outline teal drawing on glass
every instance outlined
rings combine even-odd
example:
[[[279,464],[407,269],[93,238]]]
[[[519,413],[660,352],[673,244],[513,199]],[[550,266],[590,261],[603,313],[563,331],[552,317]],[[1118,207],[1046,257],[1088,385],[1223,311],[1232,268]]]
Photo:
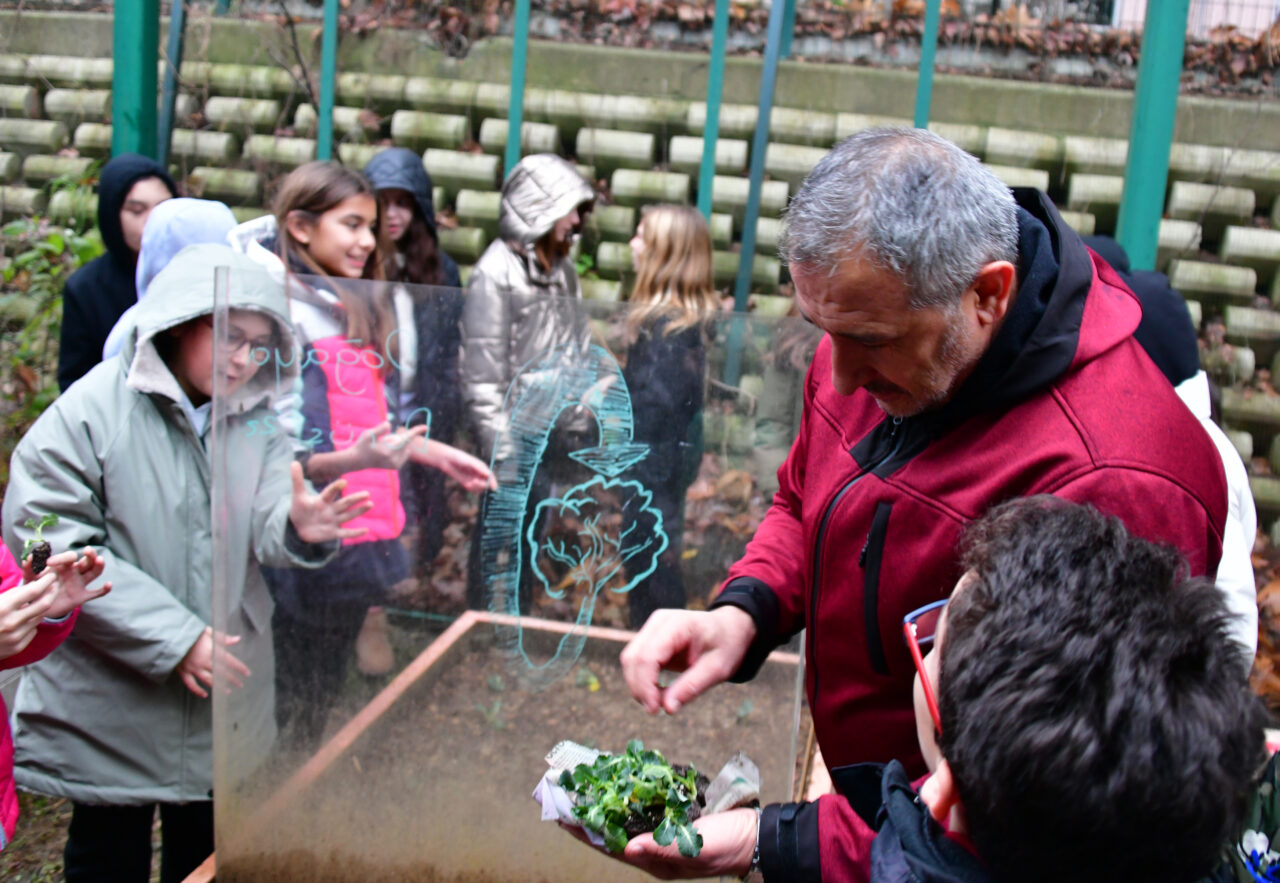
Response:
[[[515,624],[497,624],[501,644],[512,653],[519,677],[534,687],[546,686],[568,673],[582,652],[599,590],[625,569],[628,579],[613,591],[626,592],[652,573],[669,542],[650,492],[637,481],[618,478],[627,469],[648,455],[649,446],[633,442],[633,418],[629,393],[617,361],[601,345],[556,347],[526,364],[512,381],[504,407],[507,423],[495,440],[491,466],[499,485],[487,501],[481,545],[482,571],[491,611],[513,617]],[[578,543],[537,539],[538,517],[533,517],[526,534],[524,522],[536,471],[549,443],[551,431],[562,411],[581,405],[596,417],[599,444],[568,453],[596,475],[556,497],[538,502],[535,512],[572,515],[581,526]],[[535,577],[552,598],[566,593],[551,582],[544,565],[568,567],[575,583],[586,584],[587,591],[571,630],[561,639],[554,654],[544,662],[535,662],[526,650],[519,620],[520,542],[528,542]],[[618,510],[601,511],[600,496],[618,498],[625,518],[607,518]],[[512,390],[522,390],[512,402]]]

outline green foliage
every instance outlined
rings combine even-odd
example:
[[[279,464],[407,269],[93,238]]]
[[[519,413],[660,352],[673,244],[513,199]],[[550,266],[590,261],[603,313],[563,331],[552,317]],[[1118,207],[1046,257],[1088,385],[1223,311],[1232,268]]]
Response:
[[[49,513],[38,518],[32,517],[27,519],[24,523],[27,528],[34,530],[34,536],[25,542],[21,558],[26,559],[35,546],[43,542],[42,532],[44,528],[55,526],[59,520],[58,515]]]
[[[579,277],[594,275],[594,257],[588,253],[582,253],[575,259],[575,267]]]
[[[501,716],[502,703],[501,699],[495,699],[491,706],[487,706],[482,703],[477,703],[476,708],[484,717],[489,726],[496,730],[501,730],[506,728],[507,724],[506,720]]]
[[[653,833],[656,842],[664,846],[675,842],[681,854],[687,857],[696,857],[702,848],[702,837],[692,827],[688,813],[697,800],[696,770],[691,766],[684,774],[678,773],[659,752],[645,749],[641,740],[631,740],[622,755],[601,754],[592,765],[582,764],[562,774],[559,783],[565,790],[577,795],[574,814],[588,830],[601,834],[609,851],[621,853],[629,839],[624,825],[633,817],[647,818],[660,809],[663,818]]]
[[[0,495],[7,484],[9,460],[14,446],[31,424],[57,396],[56,371],[62,312],[62,288],[73,271],[102,253],[103,247],[96,229],[86,233],[93,219],[80,218],[70,226],[57,225],[46,218],[30,217],[13,220],[0,227]],[[59,178],[49,183],[51,191],[73,190],[73,200],[86,201],[91,194],[92,176],[81,179]]]

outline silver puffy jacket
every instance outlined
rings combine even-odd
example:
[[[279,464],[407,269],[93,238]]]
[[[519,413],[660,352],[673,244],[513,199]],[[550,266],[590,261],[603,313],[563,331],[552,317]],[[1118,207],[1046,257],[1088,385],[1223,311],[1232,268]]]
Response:
[[[499,235],[476,263],[469,278],[462,320],[462,376],[465,398],[482,457],[493,456],[495,440],[507,425],[503,406],[509,391],[514,402],[528,381],[523,377],[519,389],[509,389],[522,366],[558,345],[586,348],[590,341],[590,329],[580,301],[580,286],[572,261],[564,258],[545,272],[534,254],[534,244],[574,209],[593,202],[594,192],[571,164],[552,154],[526,156],[514,169],[503,187],[499,218]],[[586,429],[590,417],[580,408],[579,413],[559,426],[571,429]]]

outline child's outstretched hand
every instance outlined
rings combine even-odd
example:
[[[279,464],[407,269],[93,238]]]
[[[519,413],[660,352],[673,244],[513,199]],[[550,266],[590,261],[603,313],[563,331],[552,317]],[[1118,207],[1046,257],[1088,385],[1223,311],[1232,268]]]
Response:
[[[334,481],[317,494],[309,490],[305,481],[301,464],[295,461],[291,464],[292,496],[290,519],[296,532],[303,541],[310,543],[321,543],[360,536],[366,533],[366,529],[349,529],[341,526],[347,522],[368,512],[373,506],[367,491],[346,495],[342,495],[346,485],[344,478]]]
[[[26,649],[36,635],[37,629],[58,595],[57,578],[55,573],[48,571],[34,581],[22,583],[0,595],[0,659],[15,655]]]
[[[57,595],[44,617],[55,619],[65,616],[85,602],[102,597],[111,591],[112,585],[109,581],[92,589],[89,585],[101,576],[105,567],[105,560],[93,549],[86,546],[78,557],[74,551],[70,550],[52,556],[47,560],[46,569],[54,574]],[[23,562],[24,580],[33,580],[30,558]]]
[[[455,447],[433,440],[428,440],[422,445],[415,447],[413,458],[415,462],[439,469],[459,483],[468,492],[477,493],[487,489],[496,490],[498,486],[496,478],[486,464],[477,458]]]
[[[219,666],[224,666],[229,690],[243,686],[243,679],[248,678],[251,673],[247,666],[230,652],[227,648],[240,642],[240,637],[216,632],[207,626],[176,668],[183,683],[190,692],[202,698],[208,698],[208,692],[201,685],[212,688],[213,684],[213,670],[216,658]]]

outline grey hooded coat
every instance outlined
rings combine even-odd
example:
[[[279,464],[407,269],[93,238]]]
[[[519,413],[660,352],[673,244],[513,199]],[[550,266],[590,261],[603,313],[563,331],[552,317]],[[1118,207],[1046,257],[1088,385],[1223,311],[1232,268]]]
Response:
[[[276,389],[291,388],[297,363],[283,290],[246,257],[218,244],[185,248],[152,283],[153,296],[141,302],[121,355],[101,363],[52,404],[16,447],[3,509],[4,540],[16,555],[31,532],[22,523],[29,517],[55,513],[60,521],[43,534],[56,551],[93,546],[104,555],[112,593],[84,604],[72,634],[60,648],[25,672],[14,703],[15,777],[20,787],[91,804],[129,805],[210,800],[213,781],[212,700],[199,698],[184,687],[175,669],[215,615],[212,605],[214,562],[210,432],[198,436],[184,406],[180,387],[155,344],[171,328],[213,312],[215,267],[230,266],[229,304],[266,314],[275,325],[279,354],[228,400],[226,424],[218,430],[224,494],[225,559],[220,570],[227,602],[218,626],[243,638],[232,650],[253,672],[241,690],[218,700],[237,722],[236,764],[255,765],[274,739],[270,599],[257,565],[319,566],[338,548],[303,543],[289,524],[292,452],[285,434],[260,431]]]
[[[505,428],[504,400],[520,368],[555,346],[586,347],[590,340],[589,324],[580,304],[580,288],[573,262],[566,257],[544,271],[535,254],[534,246],[561,218],[594,201],[594,192],[571,164],[554,154],[526,156],[513,170],[503,187],[499,217],[499,238],[491,243],[475,265],[469,278],[462,320],[462,377],[466,402],[483,458],[494,456],[494,440]],[[522,391],[511,388],[512,401]],[[585,413],[574,424],[586,423]]]

